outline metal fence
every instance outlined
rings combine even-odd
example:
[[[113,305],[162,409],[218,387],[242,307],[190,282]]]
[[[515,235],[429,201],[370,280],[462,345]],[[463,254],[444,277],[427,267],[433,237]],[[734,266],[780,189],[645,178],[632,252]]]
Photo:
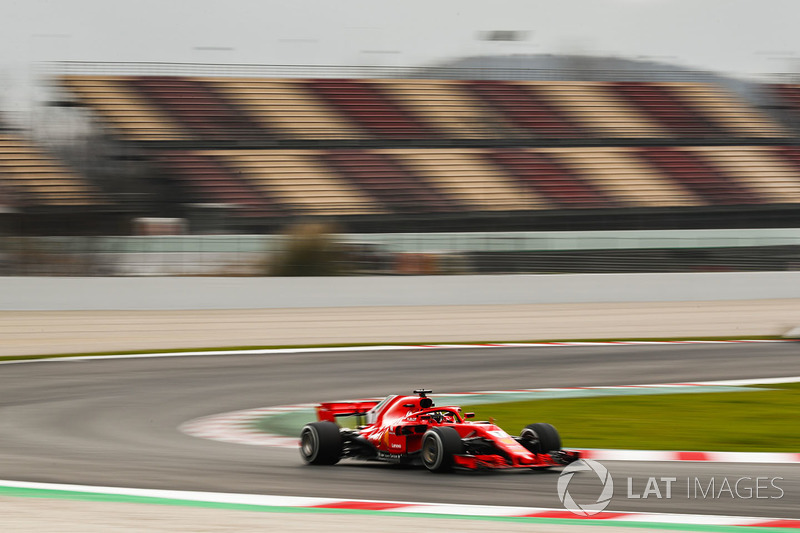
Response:
[[[800,228],[777,229],[550,232],[460,233],[407,233],[322,235],[319,239],[299,243],[285,235],[189,235],[134,237],[8,237],[0,239],[0,264],[5,275],[87,275],[110,276],[152,275],[190,275],[253,276],[276,274],[275,265],[283,261],[289,265],[279,271],[284,275],[321,272],[313,267],[332,262],[337,274],[396,274],[652,272],[787,270],[800,270]]]

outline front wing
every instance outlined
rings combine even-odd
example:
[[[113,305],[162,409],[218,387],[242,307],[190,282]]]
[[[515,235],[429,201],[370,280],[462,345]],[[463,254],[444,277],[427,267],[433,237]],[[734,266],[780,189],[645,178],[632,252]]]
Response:
[[[561,451],[550,453],[534,453],[527,457],[516,457],[508,458],[499,454],[489,454],[481,455],[459,454],[454,455],[454,465],[458,467],[475,470],[480,469],[538,468],[544,468],[567,465],[581,458],[578,451]]]

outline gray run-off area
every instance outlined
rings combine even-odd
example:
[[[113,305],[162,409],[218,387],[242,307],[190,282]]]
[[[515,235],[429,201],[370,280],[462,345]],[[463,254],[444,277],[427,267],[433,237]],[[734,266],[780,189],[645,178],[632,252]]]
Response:
[[[0,278],[0,355],[21,355],[240,346],[271,346],[346,343],[417,343],[516,341],[527,340],[782,335],[800,325],[800,272],[732,273],[609,275],[283,278]]]
[[[800,298],[800,272],[732,273],[615,274],[533,275],[381,276],[284,278],[278,277],[239,278],[235,277],[105,277],[85,278],[43,277],[0,277],[0,310],[137,310],[324,308],[335,307],[478,305],[708,301]]]

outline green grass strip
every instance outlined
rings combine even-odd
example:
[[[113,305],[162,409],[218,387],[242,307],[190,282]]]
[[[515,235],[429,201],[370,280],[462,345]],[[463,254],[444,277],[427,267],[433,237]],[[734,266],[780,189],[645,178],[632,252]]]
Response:
[[[800,439],[800,382],[755,387],[746,392],[729,392],[615,396],[566,399],[535,400],[477,405],[471,408],[479,419],[495,418],[495,422],[511,434],[517,434],[526,425],[533,422],[549,422],[557,427],[566,447],[665,450],[797,452]]]
[[[267,506],[138,496],[107,494],[91,492],[4,487],[0,486],[0,496],[53,499],[80,501],[148,504],[243,511],[281,513],[336,514],[420,518],[474,520],[501,522],[512,522],[538,524],[583,525],[659,529],[664,530],[733,533],[786,533],[786,528],[681,524],[638,521],[627,522],[610,520],[542,518],[530,517],[506,517],[459,515],[427,513],[407,513],[384,511],[297,507]]]
[[[0,356],[0,361],[48,359],[55,358],[84,357],[97,357],[121,355],[139,355],[169,353],[211,352],[220,351],[272,350],[281,349],[354,348],[366,348],[380,346],[462,345],[466,346],[480,344],[515,344],[538,343],[591,342],[662,342],[685,341],[725,341],[748,340],[792,340],[777,336],[754,336],[715,337],[635,338],[613,339],[568,339],[520,340],[510,341],[502,340],[462,341],[458,342],[446,341],[418,342],[390,342],[319,344],[244,346],[210,347],[162,349],[68,353]]]

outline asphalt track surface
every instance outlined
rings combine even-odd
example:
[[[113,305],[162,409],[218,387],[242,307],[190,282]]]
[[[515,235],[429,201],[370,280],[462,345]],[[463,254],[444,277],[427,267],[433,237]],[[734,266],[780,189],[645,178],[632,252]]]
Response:
[[[82,361],[35,362],[0,366],[0,470],[3,478],[28,481],[164,489],[517,506],[561,507],[556,490],[558,472],[508,472],[432,474],[425,471],[375,463],[344,462],[334,467],[306,467],[295,450],[221,443],[187,436],[178,431],[179,424],[197,417],[247,408],[402,393],[423,385],[441,393],[477,390],[680,382],[800,375],[800,343],[445,349],[389,352],[371,351],[317,354],[214,356]],[[605,462],[615,481],[615,496],[608,511],[668,512],[800,518],[800,464],[647,463]],[[718,488],[724,477],[731,483],[743,477],[781,478],[782,498],[686,498],[686,479],[699,478],[705,486],[713,477]],[[626,478],[631,476],[635,492],[642,492],[648,477],[675,477],[672,499],[628,499]],[[569,487],[576,494],[598,494],[596,476],[575,477]],[[682,449],[681,436],[676,434],[673,449]],[[777,496],[775,489],[761,495]]]

